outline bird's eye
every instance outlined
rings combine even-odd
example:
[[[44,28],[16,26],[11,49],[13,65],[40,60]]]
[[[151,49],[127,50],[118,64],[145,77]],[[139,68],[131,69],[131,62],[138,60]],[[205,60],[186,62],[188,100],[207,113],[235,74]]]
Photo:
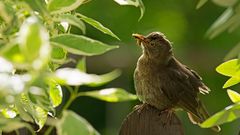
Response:
[[[155,40],[157,39],[157,36],[154,36],[150,39]]]

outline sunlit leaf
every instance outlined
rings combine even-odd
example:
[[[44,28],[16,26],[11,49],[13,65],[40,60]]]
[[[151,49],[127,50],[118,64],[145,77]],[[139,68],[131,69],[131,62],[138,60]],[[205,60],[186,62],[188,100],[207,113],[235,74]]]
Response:
[[[33,63],[33,68],[38,69],[39,69],[48,61],[51,50],[49,42],[49,36],[47,30],[41,25],[36,17],[32,16],[32,17],[27,18],[23,24],[20,29],[18,40],[20,47],[21,52],[25,55],[25,57],[28,61]]]
[[[16,117],[17,113],[18,112],[14,109],[12,108],[7,107],[9,108],[6,108],[0,109],[0,111],[5,118],[12,118]]]
[[[24,105],[21,100],[19,102],[15,102],[15,106],[17,109],[19,115],[21,119],[27,122],[29,122],[33,123],[34,121],[30,113],[27,112],[23,106],[24,106]],[[18,96],[21,97],[21,95]]]
[[[44,110],[53,112],[54,114],[55,112],[55,111],[52,104],[51,99],[51,97],[49,97],[49,93],[47,93],[47,91],[42,87],[48,87],[44,85],[40,86],[36,86],[32,85],[33,86],[30,86],[28,94],[29,100],[30,98],[31,103],[36,104],[36,105]],[[39,81],[37,81],[38,84],[42,83]]]
[[[58,69],[55,74],[56,74],[56,77],[62,81],[58,82],[61,83],[68,85],[72,85],[76,86],[81,85],[95,86],[99,86],[107,83],[113,80],[119,76],[120,74],[121,73],[117,70],[111,72],[106,74],[101,75],[89,74],[83,72],[78,69],[68,68],[60,68],[62,69]]]
[[[78,62],[76,68],[84,72],[86,72],[86,57],[82,57]]]
[[[220,6],[229,7],[234,5],[238,0],[212,0],[213,2]]]
[[[20,32],[19,43],[20,41],[20,46],[21,52],[22,50],[24,54],[29,61],[33,61],[35,59],[39,56],[39,51],[41,47],[42,43],[43,44],[40,37],[41,35],[45,36],[45,34],[41,34],[41,27],[36,17],[29,17],[22,26]],[[46,38],[43,40],[47,40]]]
[[[229,97],[233,103],[237,103],[240,102],[240,94],[232,90],[228,89],[227,92]]]
[[[143,0],[139,0],[139,5],[141,14],[138,20],[139,22],[141,20],[145,12],[145,7],[142,1]]]
[[[35,111],[35,121],[38,126],[39,126],[39,130],[38,130],[39,132],[44,125],[47,119],[47,111],[46,111],[41,108],[37,106],[34,107]]]
[[[12,102],[15,100],[7,96],[13,95],[16,95],[24,91],[26,83],[27,82],[31,79],[29,75],[11,75],[3,73],[0,73],[0,98],[5,98],[7,102]]]
[[[63,114],[62,118],[58,121],[56,126],[57,132],[58,135],[77,135],[75,134],[84,135],[99,135],[99,133],[93,128],[89,122],[82,117],[75,113],[75,112],[68,110],[69,111],[64,111]]]
[[[63,34],[52,38],[51,40],[53,45],[59,46],[74,54],[89,56],[102,54],[113,49],[118,48],[118,46],[110,46],[99,41],[94,40],[84,36],[69,34]]]
[[[222,14],[212,25],[209,29],[208,28],[207,34],[210,38],[214,38],[215,37],[224,31],[236,21],[237,21],[238,17],[237,16],[233,16],[234,11],[232,11],[234,10],[230,7],[226,9]]]
[[[143,16],[145,11],[145,7],[142,1],[143,0],[113,0],[120,5],[133,5],[131,6],[139,7],[141,12],[141,14],[139,18],[139,21]]]
[[[42,109],[42,108],[32,103],[27,95],[23,93],[22,95],[21,93],[21,99],[20,101],[22,105],[23,108],[24,106],[24,110],[28,113],[31,114],[31,115],[35,122],[39,127],[38,131],[41,130],[41,129],[44,125],[47,119],[47,111]]]
[[[26,63],[26,59],[25,57],[21,52],[19,46],[20,45],[14,44],[10,44],[8,45],[3,47],[1,51],[0,50],[0,55],[7,59],[8,60],[12,62],[13,62],[14,66],[19,67],[25,66],[24,65],[25,61]]]
[[[219,65],[216,69],[217,72],[223,75],[232,77],[233,76],[239,71],[240,71],[240,65],[238,59],[234,59],[230,60]]]
[[[235,85],[240,82],[240,78],[236,76],[234,76],[232,77],[226,81],[223,87],[223,88],[227,88],[231,86]]]
[[[74,15],[70,14],[62,14],[54,16],[53,20],[57,22],[61,22],[61,24],[66,23],[70,24],[79,28],[82,32],[84,35],[86,32],[86,27],[83,21]],[[63,25],[64,29],[67,29],[64,27]]]
[[[76,15],[81,19],[87,23],[91,25],[102,32],[111,36],[119,40],[120,40],[112,31],[104,26],[99,22],[91,18],[85,16],[81,14],[77,13]]]
[[[116,2],[121,5],[132,5],[137,7],[138,5],[138,0],[134,1],[135,0],[113,0]]]
[[[52,45],[51,59],[55,62],[61,62],[65,61],[67,56],[65,55],[67,55],[67,51],[64,49],[60,47]]]
[[[53,20],[59,22],[66,22],[72,25],[78,27],[81,31],[82,29],[82,31],[84,35],[86,31],[86,27],[85,24],[81,21],[83,20],[81,20],[75,16],[70,14],[61,14],[61,15],[54,17]]]
[[[79,96],[88,96],[99,99],[104,101],[111,102],[119,102],[123,101],[136,100],[137,98],[137,96],[127,92],[127,91],[124,90],[120,88],[106,88],[108,89],[96,90],[97,91],[81,92],[80,91]]]
[[[0,63],[1,67],[0,68],[0,73],[4,72],[11,73],[12,73],[14,69],[13,70],[13,66],[12,63],[1,57],[0,58]]]
[[[85,0],[50,0],[48,4],[48,10],[53,14],[68,12],[73,10],[80,6]]]
[[[225,123],[230,122],[240,117],[240,105],[238,102],[237,104],[231,105],[227,107],[223,110],[215,114],[209,118],[201,124],[201,127],[206,128],[212,127],[218,125]]]
[[[60,85],[56,84],[51,84],[50,87],[49,91],[49,95],[53,105],[53,107],[56,107],[61,104],[63,96],[62,91],[62,89]]]
[[[224,60],[228,60],[236,57],[240,54],[240,42],[234,47],[233,47],[231,51],[227,53],[227,54],[224,59]]]
[[[199,0],[197,6],[196,7],[197,9],[201,8],[204,4],[208,2],[208,0]]]

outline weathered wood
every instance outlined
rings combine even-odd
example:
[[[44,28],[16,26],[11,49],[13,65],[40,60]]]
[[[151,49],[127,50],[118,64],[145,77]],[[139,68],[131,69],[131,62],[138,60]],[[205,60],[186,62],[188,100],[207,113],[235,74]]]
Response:
[[[137,109],[133,110],[125,119],[122,124],[119,135],[184,135],[183,128],[181,123],[177,116],[172,111],[171,118],[168,117],[169,113],[166,111],[161,111],[149,105],[141,105],[141,107],[137,107]]]

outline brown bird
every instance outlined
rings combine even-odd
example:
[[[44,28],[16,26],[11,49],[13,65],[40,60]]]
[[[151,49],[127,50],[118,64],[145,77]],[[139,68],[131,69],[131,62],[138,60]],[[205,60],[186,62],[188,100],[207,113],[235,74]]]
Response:
[[[188,115],[193,124],[198,124],[209,118],[209,114],[203,104],[200,100],[198,96],[199,93],[206,94],[210,92],[209,88],[203,83],[201,77],[197,73],[186,66],[180,63],[173,55],[171,42],[165,37],[165,35],[159,32],[153,32],[146,36],[138,34],[132,34],[137,40],[138,45],[142,46],[143,53],[138,60],[134,75],[135,89],[140,101],[155,107],[160,110],[173,110],[176,108],[180,108],[188,112]],[[220,127],[212,127],[213,130],[218,132],[220,131]]]

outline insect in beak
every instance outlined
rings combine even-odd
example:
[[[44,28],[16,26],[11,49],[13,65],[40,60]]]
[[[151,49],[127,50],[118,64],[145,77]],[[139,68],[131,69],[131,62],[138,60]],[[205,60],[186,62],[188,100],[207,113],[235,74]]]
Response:
[[[132,35],[136,40],[137,38],[137,44],[140,46],[142,42],[146,42],[146,38],[142,35],[138,34],[132,34]]]

